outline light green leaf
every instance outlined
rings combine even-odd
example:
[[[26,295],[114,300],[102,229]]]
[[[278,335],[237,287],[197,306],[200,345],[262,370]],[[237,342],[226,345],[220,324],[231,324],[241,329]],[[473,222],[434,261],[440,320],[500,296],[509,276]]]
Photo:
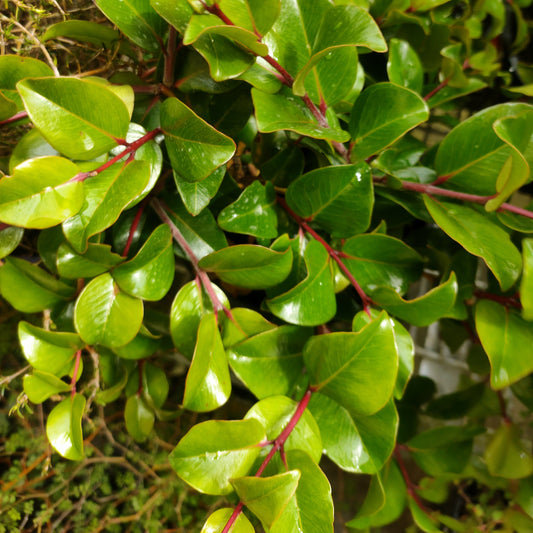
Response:
[[[9,173],[13,174],[15,167],[27,160],[47,156],[60,156],[59,152],[50,145],[37,129],[33,128],[24,134],[14,148],[9,159]]]
[[[508,290],[516,281],[521,273],[522,261],[520,253],[511,241],[509,236],[504,230],[481,213],[470,207],[443,201],[438,201],[428,196],[423,196],[427,208],[432,217],[442,230],[472,254],[482,258],[498,280],[503,291]]]
[[[375,84],[365,89],[357,99],[352,110],[349,126],[354,145],[351,154],[352,161],[362,161],[382,150],[393,143],[414,127],[428,119],[429,114],[427,105],[418,94],[411,90],[388,82]]]
[[[171,164],[178,179],[193,182],[202,181],[220,166],[228,161],[233,155],[235,151],[235,144],[232,139],[219,132],[197,115],[177,98],[168,98],[161,107],[161,126],[165,136],[165,141]]]
[[[209,272],[215,272],[224,282],[241,287],[253,289],[263,289],[276,286],[286,278],[290,272],[292,264],[292,251],[289,247],[285,252],[279,252],[257,245],[235,245],[212,253],[199,261],[200,268]]]
[[[183,403],[183,407],[192,411],[201,412],[211,411],[223,405],[228,399],[231,393],[231,381],[227,358],[221,338],[215,314],[210,313],[203,316],[200,322],[197,335],[197,341],[191,365],[187,374]]]
[[[120,291],[110,274],[106,273],[94,278],[83,290],[77,300],[74,312],[74,321],[76,329],[83,340],[89,345],[100,344],[109,347],[120,347],[130,342],[138,334],[143,318],[143,304],[141,300],[132,297]]]
[[[0,222],[26,228],[42,229],[54,226],[74,215],[81,209],[84,199],[82,183],[68,181],[81,171],[79,167],[67,159],[51,156],[30,159],[18,165],[14,170],[12,175],[0,179]]]
[[[438,525],[438,521],[429,514],[427,512],[424,508],[423,510],[411,495],[408,498],[408,506],[411,512],[411,514],[415,523],[420,529],[426,533],[440,533],[441,529]]]
[[[85,407],[86,401],[85,397],[80,394],[76,394],[72,397],[67,397],[52,409],[46,421],[46,434],[52,446],[59,454],[67,459],[79,461],[84,458],[83,443],[83,438],[81,425],[81,421]]]
[[[90,160],[107,152],[117,144],[115,139],[123,139],[127,133],[130,116],[127,107],[121,99],[103,85],[89,80],[83,80],[72,77],[27,79],[17,83],[17,88],[24,102],[25,107],[31,120],[50,144],[61,153],[73,159]]]
[[[368,229],[374,200],[371,174],[370,169],[366,163],[361,163],[356,165],[331,166],[317,169],[303,175],[291,183],[286,192],[286,200],[291,209],[304,218],[312,221],[328,232],[334,237],[345,238],[361,233]]]
[[[143,359],[153,355],[160,345],[160,337],[151,334],[146,327],[142,325],[138,334],[134,338],[133,340],[123,346],[113,348],[113,352],[123,359],[130,359],[134,360]]]
[[[141,395],[134,394],[127,399],[124,413],[124,417],[127,431],[132,436],[135,441],[140,443],[145,441],[152,431],[155,419],[154,413],[149,407],[144,399]]]
[[[508,386],[531,373],[533,369],[533,357],[529,348],[533,342],[533,330],[530,323],[525,321],[519,314],[495,302],[488,300],[480,300],[476,305],[475,319],[477,332],[491,364],[491,385],[493,389],[498,390]]]
[[[222,533],[234,510],[231,508],[220,508],[210,515],[202,528],[201,533]],[[231,529],[231,533],[254,533],[254,529],[245,514],[241,513],[235,521]]]
[[[250,30],[256,30],[263,36],[272,26],[279,15],[281,0],[238,0],[236,3],[235,0],[221,0],[219,4],[223,12],[232,12],[232,21],[236,24]]]
[[[22,228],[12,226],[8,226],[0,230],[0,259],[2,259],[10,254],[17,248],[21,241],[24,234],[24,229]]]
[[[78,254],[68,243],[63,242],[57,250],[57,257],[56,262],[59,275],[68,279],[91,278],[108,271],[118,264],[124,261],[124,258],[119,255],[112,252],[110,245],[89,243],[87,250],[84,254]]]
[[[223,421],[210,420],[196,425],[182,438],[169,457],[169,461],[172,467],[183,480],[200,492],[216,495],[229,494],[233,490],[229,480],[247,475],[261,451],[260,443],[266,439],[265,430],[257,420],[249,419],[247,420]]]
[[[58,37],[63,37],[93,44],[97,46],[111,48],[112,45],[119,41],[120,37],[120,32],[102,24],[85,20],[67,20],[49,26],[41,38],[42,43]]]
[[[393,393],[398,369],[398,356],[391,321],[385,312],[357,333],[338,332],[312,337],[304,348],[304,360],[310,375],[311,385],[340,404],[353,415],[370,415],[384,407]],[[375,368],[381,368],[378,377]]]
[[[47,399],[56,394],[71,391],[71,386],[63,381],[55,375],[37,370],[34,370],[32,374],[26,374],[23,379],[23,389],[28,398],[32,403],[39,404],[43,402]]]
[[[523,271],[521,280],[519,293],[522,306],[522,317],[526,320],[530,321],[533,320],[533,239],[529,238],[522,240]]]

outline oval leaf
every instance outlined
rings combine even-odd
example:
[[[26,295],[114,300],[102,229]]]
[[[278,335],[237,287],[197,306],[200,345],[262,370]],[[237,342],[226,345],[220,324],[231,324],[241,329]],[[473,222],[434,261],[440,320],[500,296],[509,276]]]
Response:
[[[85,396],[76,393],[72,398],[70,397],[66,398],[53,408],[47,419],[46,426],[46,434],[52,446],[59,454],[67,459],[79,461],[84,458],[82,429],[81,422],[86,402]]]

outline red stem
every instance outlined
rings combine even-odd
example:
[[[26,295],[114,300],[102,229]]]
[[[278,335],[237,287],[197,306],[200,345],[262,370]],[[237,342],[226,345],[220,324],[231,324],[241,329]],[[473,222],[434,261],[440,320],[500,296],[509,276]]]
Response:
[[[165,54],[164,66],[163,81],[163,85],[167,87],[167,88],[172,86],[174,79],[174,66],[176,54],[177,30],[171,25],[169,25],[169,32],[166,51]]]
[[[513,307],[517,309],[521,309],[522,307],[521,303],[516,300],[515,296],[508,296],[498,295],[479,290],[474,291],[474,296],[479,299],[486,299],[494,301],[506,307]]]
[[[508,415],[505,400],[503,397],[503,393],[500,389],[497,393],[498,401],[499,399],[500,412],[505,424],[509,426],[512,422]]]
[[[28,116],[28,113],[25,111],[21,111],[10,117],[1,121],[0,122],[0,126],[9,124],[13,122],[15,122]]]
[[[397,444],[395,448],[393,453],[402,474],[402,476],[406,484],[408,494],[413,500],[420,509],[426,514],[428,514],[428,510],[424,505],[416,492],[416,487],[410,478],[410,477],[400,452],[400,445]]]
[[[124,249],[121,257],[127,257],[133,240],[134,234],[138,226],[145,207],[148,199],[146,197],[141,203],[134,218],[131,225],[127,241]]]
[[[278,437],[276,438],[270,451],[254,476],[259,478],[267,466],[274,456],[276,452],[281,451],[286,441],[302,416],[306,409],[310,400],[312,394],[312,390],[308,389],[298,404],[294,413],[288,423]],[[243,509],[243,503],[239,502],[221,533],[228,533]]]
[[[423,98],[424,101],[427,101],[445,87],[447,86],[450,81],[450,78],[446,78],[437,86],[432,90],[425,96]]]
[[[79,370],[81,358],[81,350],[76,351],[75,359],[75,363],[73,372],[70,387],[71,385],[71,398],[75,397],[76,391],[76,386],[77,378]]]

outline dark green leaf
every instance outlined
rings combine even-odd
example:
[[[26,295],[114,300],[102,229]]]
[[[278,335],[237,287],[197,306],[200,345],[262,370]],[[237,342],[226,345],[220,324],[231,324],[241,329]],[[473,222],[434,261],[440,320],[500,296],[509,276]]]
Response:
[[[398,85],[400,85],[419,93],[421,92],[423,83],[423,71],[421,62],[416,52],[407,41],[392,38],[390,42],[389,56],[387,66],[387,71],[390,81]]]
[[[24,233],[24,229],[22,228],[12,226],[10,227],[6,227],[0,231],[0,259],[1,259],[7,256],[17,248],[21,241]]]
[[[201,181],[191,182],[179,179],[179,175],[174,173],[175,180],[178,191],[185,206],[191,215],[196,216],[208,205],[210,201],[216,194],[222,182],[226,171],[225,167],[221,166]]]
[[[69,20],[53,24],[47,28],[45,33],[41,38],[42,42],[59,37],[63,37],[93,44],[100,47],[105,47],[109,48],[120,39],[120,35],[118,31],[104,25],[94,22],[83,20]]]

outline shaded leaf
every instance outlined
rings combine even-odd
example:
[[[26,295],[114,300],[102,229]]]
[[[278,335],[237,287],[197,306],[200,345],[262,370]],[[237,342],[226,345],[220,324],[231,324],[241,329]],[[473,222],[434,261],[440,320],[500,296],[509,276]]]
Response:
[[[145,441],[152,431],[155,419],[154,413],[149,407],[141,395],[134,394],[127,399],[124,413],[124,417],[127,431],[135,441],[140,443]]]
[[[419,93],[421,92],[423,84],[423,71],[421,63],[417,53],[411,46],[408,41],[392,38],[390,42],[389,56],[387,66],[387,71],[390,81]]]

